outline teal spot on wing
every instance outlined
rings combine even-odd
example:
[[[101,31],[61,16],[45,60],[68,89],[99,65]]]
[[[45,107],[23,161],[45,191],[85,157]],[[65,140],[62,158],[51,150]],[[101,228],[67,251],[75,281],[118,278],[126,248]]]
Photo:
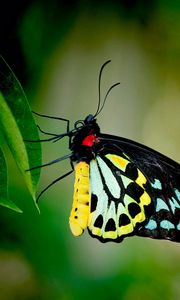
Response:
[[[179,201],[180,199],[180,191],[177,189],[174,190],[176,195]]]
[[[175,228],[174,224],[167,220],[164,220],[160,222],[160,226],[164,229],[169,229],[167,230],[171,229],[174,229]]]
[[[174,197],[171,197],[173,198],[169,200],[170,205],[173,212],[174,213],[176,209],[176,208],[180,208],[180,204],[176,201]]]
[[[169,211],[169,207],[167,205],[161,198],[157,198],[156,212],[160,211],[160,210],[164,209]]]
[[[177,226],[177,229],[180,230],[180,221]]]
[[[162,185],[160,181],[161,180],[155,179],[153,184],[152,182],[151,185],[153,188],[161,190],[162,189]]]
[[[157,228],[157,224],[155,220],[149,220],[149,221],[145,227],[146,229],[153,230]]]

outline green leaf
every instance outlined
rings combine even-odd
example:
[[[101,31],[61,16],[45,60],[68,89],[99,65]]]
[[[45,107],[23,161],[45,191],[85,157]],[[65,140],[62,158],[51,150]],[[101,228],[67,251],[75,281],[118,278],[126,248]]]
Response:
[[[41,164],[41,147],[40,143],[28,143],[24,140],[39,140],[39,137],[36,124],[32,115],[30,107],[27,100],[24,92],[19,82],[14,74],[10,68],[0,56],[0,126],[8,145],[17,164],[25,180],[27,186],[35,202],[36,199],[35,194],[40,175],[40,169],[30,171],[26,171],[33,167]]]
[[[19,212],[23,212],[9,199],[8,194],[8,180],[7,171],[7,167],[4,155],[1,149],[0,150],[0,205],[1,205],[16,211]]]

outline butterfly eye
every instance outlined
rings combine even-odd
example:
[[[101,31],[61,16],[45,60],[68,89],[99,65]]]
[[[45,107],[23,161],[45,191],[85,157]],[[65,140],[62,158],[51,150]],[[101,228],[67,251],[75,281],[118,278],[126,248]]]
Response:
[[[85,124],[89,123],[93,121],[94,117],[92,114],[89,114],[86,118],[84,122]]]

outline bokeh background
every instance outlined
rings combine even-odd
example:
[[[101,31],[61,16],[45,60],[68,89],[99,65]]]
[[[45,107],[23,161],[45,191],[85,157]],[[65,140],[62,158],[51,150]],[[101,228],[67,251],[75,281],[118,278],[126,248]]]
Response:
[[[111,93],[102,112],[98,117],[102,132],[123,136],[148,145],[180,162],[180,2],[176,0],[172,1],[152,0],[115,0],[107,1],[74,0],[54,1],[30,0],[22,2],[5,0],[1,5],[0,32],[0,52],[10,65],[21,82],[33,109],[41,113],[63,117],[71,120],[72,127],[75,120],[84,118],[87,114],[96,112],[98,97],[97,86],[100,67],[108,59],[113,60],[103,72],[102,85],[102,96],[110,86],[120,80],[121,85],[115,88]],[[153,300],[160,299],[175,300],[180,299],[180,249],[179,244],[136,237],[126,239],[122,244],[102,244],[85,233],[79,238],[74,238],[69,230],[68,220],[72,203],[73,183],[73,176],[68,177],[46,192],[40,202],[41,215],[39,215],[9,152],[5,148],[8,158],[11,199],[23,210],[24,214],[18,214],[5,208],[0,207],[0,300],[59,300],[94,299]],[[61,163],[42,170],[39,191],[55,178],[69,170],[69,161]],[[68,153],[68,142],[64,140],[54,144],[43,144],[43,161],[46,162]],[[60,133],[65,131],[65,123],[36,118],[38,124],[45,130]]]

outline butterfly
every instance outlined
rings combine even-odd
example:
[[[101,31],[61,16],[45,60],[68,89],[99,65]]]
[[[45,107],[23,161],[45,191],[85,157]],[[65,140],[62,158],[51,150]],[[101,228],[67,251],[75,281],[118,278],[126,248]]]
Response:
[[[165,239],[176,242],[180,242],[180,165],[176,162],[160,153],[148,147],[128,139],[107,134],[102,134],[96,118],[104,106],[107,97],[109,93],[118,83],[115,84],[108,90],[101,108],[100,85],[103,68],[111,61],[107,61],[101,68],[99,75],[99,99],[97,111],[94,115],[90,114],[83,120],[79,120],[74,124],[74,128],[70,130],[69,125],[69,120],[61,118],[43,115],[36,113],[37,115],[45,117],[58,119],[67,122],[67,132],[59,135],[45,132],[39,128],[42,133],[53,135],[49,138],[40,141],[58,141],[65,137],[69,137],[69,147],[70,153],[39,167],[43,167],[69,158],[72,170],[56,179],[41,192],[38,198],[51,186],[65,177],[69,175],[74,171],[75,175],[73,202],[69,220],[70,228],[74,236],[80,236],[87,229],[92,237],[96,238],[102,242],[121,242],[127,237],[133,235],[158,239]]]

